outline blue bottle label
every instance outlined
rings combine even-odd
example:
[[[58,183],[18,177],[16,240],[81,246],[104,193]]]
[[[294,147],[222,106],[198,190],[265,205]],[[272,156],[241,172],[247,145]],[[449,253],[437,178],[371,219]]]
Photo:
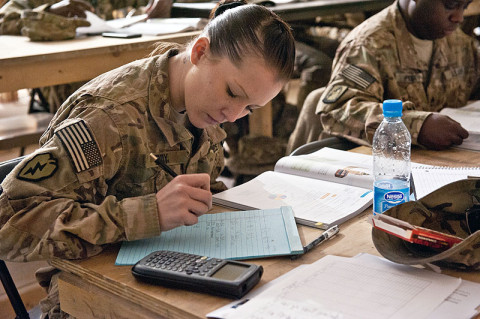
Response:
[[[402,188],[398,189],[393,188],[392,184],[388,182],[381,182],[381,183],[374,185],[373,215],[381,214],[390,208],[399,204],[409,201],[409,187]]]

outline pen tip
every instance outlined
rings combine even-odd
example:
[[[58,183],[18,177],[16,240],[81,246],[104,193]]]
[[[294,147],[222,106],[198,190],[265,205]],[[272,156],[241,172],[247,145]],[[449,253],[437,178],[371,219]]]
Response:
[[[152,159],[156,160],[158,158],[152,153],[149,154]]]

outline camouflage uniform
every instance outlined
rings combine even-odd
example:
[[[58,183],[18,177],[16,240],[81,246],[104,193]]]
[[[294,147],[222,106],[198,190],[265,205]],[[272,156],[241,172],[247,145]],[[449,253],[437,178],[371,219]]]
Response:
[[[417,57],[413,41],[400,12],[396,2],[351,31],[338,49],[333,65],[332,76],[328,85],[320,98],[311,100],[318,103],[314,105],[305,103],[300,117],[307,120],[297,122],[296,131],[309,132],[312,126],[316,126],[317,132],[300,135],[294,132],[289,142],[288,152],[309,141],[302,140],[302,136],[308,135],[323,138],[331,135],[345,137],[356,143],[363,144],[370,144],[375,131],[382,119],[382,102],[386,99],[400,99],[404,101],[403,119],[412,136],[412,142],[416,145],[419,132],[427,116],[446,107],[463,107],[476,91],[478,84],[480,68],[479,56],[473,39],[466,35],[459,29],[449,36],[433,41],[432,57],[429,64],[421,62]],[[323,132],[313,122],[321,121]]]
[[[223,167],[223,149],[220,143],[226,136],[225,131],[216,125],[203,130],[197,129],[190,124],[186,115],[176,113],[170,106],[168,82],[168,59],[166,54],[136,61],[95,78],[70,97],[60,108],[40,142],[42,147],[23,160],[3,182],[0,191],[0,257],[12,261],[30,261],[55,257],[73,259],[85,258],[98,254],[102,249],[102,245],[128,240],[133,240],[161,235],[155,194],[172,179],[150,159],[150,152],[162,157],[177,174],[208,173],[211,177],[211,191],[225,190],[225,184],[216,181]],[[50,307],[56,303],[49,299]],[[169,54],[177,53],[174,49]]]

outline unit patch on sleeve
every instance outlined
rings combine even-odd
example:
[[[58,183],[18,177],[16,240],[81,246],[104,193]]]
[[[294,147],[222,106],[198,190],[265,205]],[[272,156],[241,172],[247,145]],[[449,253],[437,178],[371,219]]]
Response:
[[[375,78],[371,75],[362,69],[356,66],[352,65],[348,65],[345,69],[342,70],[341,74],[347,79],[353,82],[359,86],[360,88],[365,89],[369,86],[374,82],[375,82]]]
[[[336,85],[332,87],[326,95],[323,100],[324,103],[329,104],[334,103],[345,93],[348,88],[347,86],[343,85]]]
[[[83,120],[76,122],[57,130],[55,133],[60,139],[67,151],[75,167],[77,173],[84,171],[101,164],[102,160],[98,146],[89,129]]]
[[[40,181],[48,178],[54,175],[58,167],[58,162],[56,158],[52,154],[48,153],[42,154],[37,154],[24,165],[20,171],[17,176],[18,179],[28,181]]]

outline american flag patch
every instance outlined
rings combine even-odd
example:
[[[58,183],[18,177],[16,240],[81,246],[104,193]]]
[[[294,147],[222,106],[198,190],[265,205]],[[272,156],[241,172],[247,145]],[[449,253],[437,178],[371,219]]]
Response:
[[[345,78],[350,80],[352,81],[363,89],[365,89],[369,86],[374,82],[375,82],[375,78],[368,73],[362,69],[353,65],[348,65],[343,71],[342,69],[342,74]]]
[[[102,162],[102,160],[98,146],[91,133],[84,121],[82,120],[57,130],[55,133],[62,142],[69,154],[76,169],[77,173],[84,171],[92,167],[99,166]]]

